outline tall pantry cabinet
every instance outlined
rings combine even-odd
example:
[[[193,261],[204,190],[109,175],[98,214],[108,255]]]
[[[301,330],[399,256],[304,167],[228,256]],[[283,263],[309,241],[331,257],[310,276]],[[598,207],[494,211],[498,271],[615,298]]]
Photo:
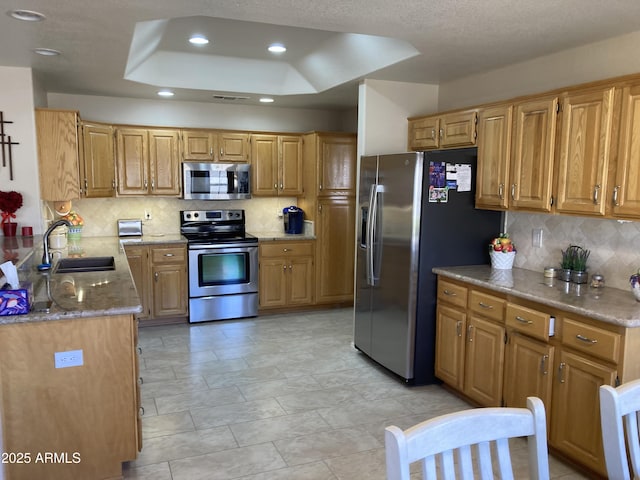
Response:
[[[298,200],[298,205],[305,213],[305,218],[314,222],[316,241],[316,291],[315,300],[316,304],[351,302],[353,298],[355,223],[356,147],[356,134],[312,132],[303,137],[303,194]]]

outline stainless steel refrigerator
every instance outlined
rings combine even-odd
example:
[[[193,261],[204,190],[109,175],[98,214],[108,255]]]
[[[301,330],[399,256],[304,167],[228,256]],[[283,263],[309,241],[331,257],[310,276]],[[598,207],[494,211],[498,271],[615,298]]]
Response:
[[[489,264],[488,242],[500,233],[502,214],[498,212],[474,209],[477,148],[361,157],[358,199],[358,242],[356,264],[356,289],[354,307],[354,346],[380,364],[416,386],[436,382],[434,371],[436,289],[436,277],[431,270],[436,266]]]

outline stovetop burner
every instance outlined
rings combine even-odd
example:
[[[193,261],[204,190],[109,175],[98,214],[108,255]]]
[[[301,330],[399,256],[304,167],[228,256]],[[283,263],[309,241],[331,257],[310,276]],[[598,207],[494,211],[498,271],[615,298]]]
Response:
[[[237,210],[193,210],[180,212],[180,232],[187,239],[189,244],[216,244],[257,242],[256,237],[245,232],[245,215],[244,210],[239,209]]]

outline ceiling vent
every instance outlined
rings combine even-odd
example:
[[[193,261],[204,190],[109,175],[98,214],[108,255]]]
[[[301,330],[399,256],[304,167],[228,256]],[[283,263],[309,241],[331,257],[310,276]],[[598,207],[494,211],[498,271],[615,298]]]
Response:
[[[247,100],[251,98],[247,96],[241,96],[221,95],[212,95],[215,100],[230,101]]]

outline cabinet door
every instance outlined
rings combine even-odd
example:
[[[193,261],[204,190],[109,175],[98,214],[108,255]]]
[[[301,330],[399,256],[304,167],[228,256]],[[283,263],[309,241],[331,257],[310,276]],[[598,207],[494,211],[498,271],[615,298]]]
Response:
[[[170,264],[166,265],[155,265],[152,267],[153,287],[153,316],[157,318],[162,317],[166,317],[183,316],[187,314],[187,284],[186,269],[185,265],[175,264]]]
[[[117,163],[118,179],[117,191],[119,195],[143,195],[147,194],[149,189],[148,180],[149,161],[148,144],[148,133],[146,129],[117,129],[116,134]]]
[[[220,133],[217,135],[218,157],[217,161],[224,162],[234,162],[245,163],[249,162],[249,133]]]
[[[144,320],[150,317],[151,314],[149,300],[149,264],[148,251],[147,247],[139,246],[126,246],[125,249],[129,266],[136,288],[139,297],[144,311],[136,316],[140,320]]]
[[[619,153],[616,168],[616,177],[612,192],[613,211],[614,215],[623,217],[640,218],[640,161],[637,161],[640,157],[640,83],[622,89],[622,112],[620,136]]]
[[[436,346],[435,369],[436,376],[447,384],[458,390],[463,391],[465,344],[466,320],[466,314],[458,310],[438,304],[436,316]]]
[[[295,196],[302,194],[302,138],[299,136],[280,136],[278,139],[278,159],[280,183],[279,184],[279,191],[280,195]]]
[[[355,193],[356,147],[355,136],[322,135],[319,139],[318,148],[319,158],[318,196],[335,195],[352,195]]]
[[[504,357],[504,339],[505,331],[502,326],[473,315],[469,317],[467,328],[464,391],[467,396],[484,406],[502,406],[502,392]]]
[[[478,166],[476,192],[476,208],[504,209],[508,207],[509,190],[508,177],[509,173],[512,119],[512,105],[504,105],[480,110],[478,117]]]
[[[468,146],[475,145],[476,141],[477,112],[473,111],[446,115],[442,117],[440,128],[440,147],[443,148]]]
[[[313,277],[313,259],[310,257],[293,257],[289,259],[288,272],[288,301],[289,305],[311,305],[313,302],[313,288],[314,284]]]
[[[509,203],[510,207],[543,211],[550,211],[551,205],[552,179],[554,156],[558,98],[554,96],[524,102],[516,105],[514,115],[514,134],[512,142],[512,161],[510,169]]]
[[[355,199],[351,198],[319,199],[318,206],[319,210],[316,222],[317,249],[316,254],[316,303],[322,303],[349,301],[353,300],[354,245],[355,205]]]
[[[209,131],[183,130],[183,155],[185,160],[192,160],[213,161],[216,150],[216,135]]]
[[[558,183],[556,208],[558,212],[604,215],[606,202],[605,198],[611,137],[614,87],[586,93],[577,92],[566,95],[562,102],[562,121],[558,162]]]
[[[41,196],[42,200],[55,201],[76,199],[80,198],[79,169],[78,113],[73,111],[62,111],[37,109],[35,114],[38,149],[38,159]]]
[[[439,133],[440,129],[440,117],[427,117],[418,119],[410,120],[408,125],[409,135],[408,142],[409,150],[421,150],[438,148],[440,137]]]
[[[115,168],[114,145],[113,130],[112,125],[82,124],[83,148],[82,162],[84,174],[84,196],[88,198],[111,197],[115,195]]]
[[[263,135],[257,134],[251,136],[251,151],[252,165],[251,169],[252,183],[252,189],[251,194],[257,196],[277,196],[278,192],[278,137],[275,135]]]
[[[175,130],[149,130],[149,153],[150,175],[150,192],[153,195],[166,196],[180,196],[180,162],[179,131]]]
[[[547,344],[516,333],[510,335],[506,350],[505,374],[503,387],[504,393],[505,406],[526,408],[526,397],[531,396],[537,396],[543,401],[547,414],[547,423],[549,423],[551,408],[551,398],[554,361],[554,347]]]
[[[599,386],[604,385],[614,385],[617,374],[615,369],[585,357],[564,350],[560,352],[553,396],[551,435],[551,445],[575,460],[602,475],[606,475],[602,442],[599,407]]]
[[[259,269],[259,303],[260,307],[280,307],[287,305],[287,289],[286,284],[287,276],[287,261],[283,258],[261,258]]]

